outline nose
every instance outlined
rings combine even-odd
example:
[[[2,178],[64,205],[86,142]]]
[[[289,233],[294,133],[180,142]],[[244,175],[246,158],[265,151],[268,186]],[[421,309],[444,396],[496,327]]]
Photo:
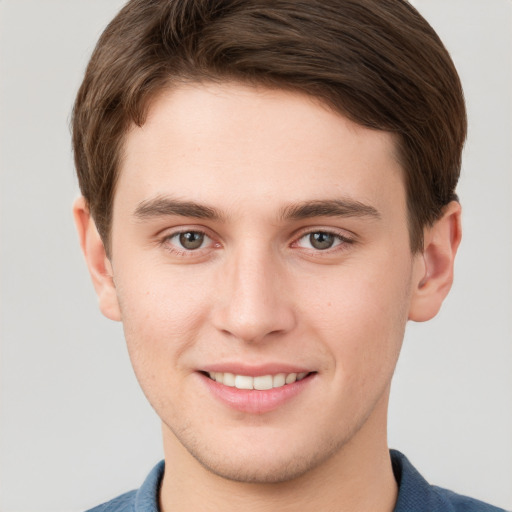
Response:
[[[270,251],[255,251],[248,247],[238,251],[225,261],[222,272],[218,277],[218,292],[214,309],[214,326],[226,335],[241,341],[255,343],[286,334],[292,330],[296,323],[296,319],[290,294],[285,285],[285,270],[282,262],[278,262],[272,255]]]

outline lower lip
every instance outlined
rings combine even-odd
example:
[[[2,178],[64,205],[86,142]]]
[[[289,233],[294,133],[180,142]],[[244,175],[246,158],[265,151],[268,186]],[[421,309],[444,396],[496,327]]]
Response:
[[[280,407],[295,397],[311,384],[314,379],[315,374],[311,374],[299,381],[276,388],[265,390],[245,390],[223,385],[200,373],[200,375],[213,396],[231,408],[242,412],[254,414],[261,414],[272,411]]]

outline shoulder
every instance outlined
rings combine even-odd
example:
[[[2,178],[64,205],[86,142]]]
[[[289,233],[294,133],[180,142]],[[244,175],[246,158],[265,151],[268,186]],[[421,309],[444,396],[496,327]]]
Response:
[[[505,512],[504,509],[493,506],[472,498],[455,493],[446,489],[429,484],[412,465],[404,455],[394,449],[390,451],[394,474],[399,487],[398,497],[395,512],[408,512],[412,511],[419,512]]]
[[[104,503],[89,510],[86,512],[159,512],[159,491],[164,472],[165,465],[163,460],[155,466],[146,478],[142,485],[138,490],[134,490],[121,495],[111,501]]]
[[[87,511],[88,512],[134,512],[134,504],[137,491],[134,490],[123,494],[112,500],[97,506]]]
[[[450,505],[452,507],[448,510],[455,512],[505,512],[504,509],[500,508],[470,497],[458,494],[450,490],[435,486],[431,486],[432,491],[438,496],[439,500],[442,504]]]

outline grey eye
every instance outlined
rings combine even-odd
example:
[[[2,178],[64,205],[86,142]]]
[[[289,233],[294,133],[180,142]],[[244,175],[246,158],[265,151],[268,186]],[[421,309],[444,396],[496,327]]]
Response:
[[[309,234],[309,242],[312,247],[318,250],[325,250],[330,248],[334,245],[336,238],[333,234],[328,233],[324,232],[317,232]]]
[[[195,231],[191,231],[189,232],[179,233],[179,242],[182,247],[188,250],[192,250],[197,249],[201,247],[204,241],[205,237],[204,233],[199,232]]]

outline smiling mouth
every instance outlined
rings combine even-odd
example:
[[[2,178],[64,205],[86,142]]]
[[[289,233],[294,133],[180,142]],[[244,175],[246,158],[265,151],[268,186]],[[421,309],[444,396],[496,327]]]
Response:
[[[303,379],[315,372],[287,373],[282,373],[259,376],[254,377],[245,375],[241,375],[225,372],[203,372],[206,376],[215,381],[226,386],[244,390],[268,390],[276,388],[280,388],[294,383]]]

